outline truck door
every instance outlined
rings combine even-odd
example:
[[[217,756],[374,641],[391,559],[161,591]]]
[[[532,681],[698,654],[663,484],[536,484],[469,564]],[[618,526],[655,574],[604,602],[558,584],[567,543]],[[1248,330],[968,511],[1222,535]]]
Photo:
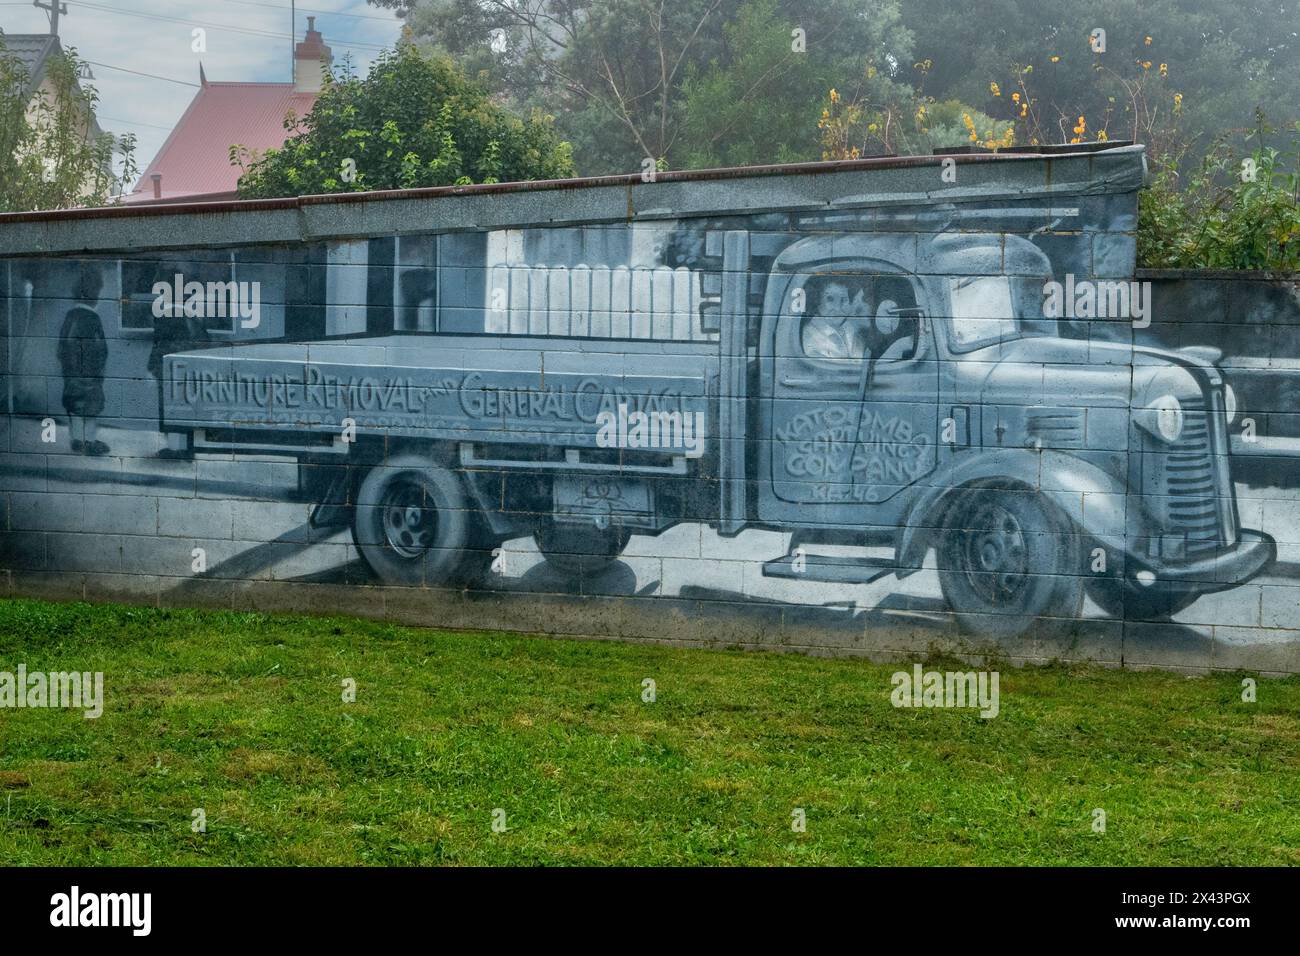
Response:
[[[792,278],[775,331],[771,415],[771,478],[776,499],[802,505],[833,504],[817,523],[890,523],[889,510],[876,507],[932,472],[936,465],[938,364],[926,321],[922,288],[915,278],[869,262],[840,262]],[[804,508],[798,512],[808,519],[814,516]],[[842,506],[864,506],[857,513]]]

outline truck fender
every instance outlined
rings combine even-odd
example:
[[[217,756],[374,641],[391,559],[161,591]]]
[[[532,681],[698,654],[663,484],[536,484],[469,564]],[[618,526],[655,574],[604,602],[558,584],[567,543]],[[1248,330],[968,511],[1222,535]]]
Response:
[[[1124,484],[1085,460],[1050,450],[1000,449],[967,460],[946,472],[942,483],[930,487],[915,501],[905,517],[897,549],[898,565],[904,574],[920,569],[935,532],[941,527],[948,505],[961,490],[974,486],[1033,488],[1053,502],[1079,532],[1122,547],[1125,533],[1126,489]]]

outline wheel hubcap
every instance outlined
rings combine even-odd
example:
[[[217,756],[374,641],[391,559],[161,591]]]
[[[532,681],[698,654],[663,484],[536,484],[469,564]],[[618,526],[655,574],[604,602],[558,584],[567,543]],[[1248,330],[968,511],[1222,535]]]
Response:
[[[393,480],[384,496],[381,508],[386,544],[402,558],[414,559],[423,555],[432,544],[437,526],[437,509],[426,506],[427,494],[423,483],[413,478],[400,477]]]
[[[994,604],[1002,604],[1015,598],[1025,585],[1028,575],[1028,549],[1025,533],[1016,517],[1009,510],[997,505],[985,505],[977,510],[972,519],[973,530],[967,532],[967,543],[965,557],[967,574],[973,588],[984,600]]]

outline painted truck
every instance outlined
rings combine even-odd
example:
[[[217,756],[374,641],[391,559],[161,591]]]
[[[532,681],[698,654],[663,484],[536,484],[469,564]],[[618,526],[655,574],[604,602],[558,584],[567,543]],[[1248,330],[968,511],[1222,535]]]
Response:
[[[579,582],[617,559],[633,535],[657,535],[686,521],[706,524],[727,537],[753,527],[788,532],[789,548],[761,561],[764,576],[853,584],[920,572],[932,553],[944,598],[961,625],[979,634],[1010,635],[1078,620],[1085,595],[1114,617],[1166,617],[1203,594],[1240,585],[1273,561],[1276,546],[1265,533],[1241,527],[1230,470],[1228,430],[1235,403],[1216,366],[1195,350],[1163,350],[1079,334],[1044,314],[1044,291],[1057,276],[1041,236],[1069,232],[1082,209],[1117,196],[1128,203],[1144,175],[1140,146],[1099,152],[1073,180],[1055,181],[1051,156],[999,157],[1049,184],[1040,190],[987,190],[951,201],[932,157],[933,188],[781,204],[779,169],[763,194],[675,220],[672,243],[690,249],[685,306],[701,333],[641,338],[609,328],[591,336],[609,288],[577,268],[564,271],[562,296],[516,296],[485,261],[481,330],[342,336],[179,352],[165,356],[161,427],[186,433],[197,450],[295,456],[318,525],[350,524],[357,549],[381,582],[397,586],[458,587],[482,581],[500,542],[530,534],[553,569]]]

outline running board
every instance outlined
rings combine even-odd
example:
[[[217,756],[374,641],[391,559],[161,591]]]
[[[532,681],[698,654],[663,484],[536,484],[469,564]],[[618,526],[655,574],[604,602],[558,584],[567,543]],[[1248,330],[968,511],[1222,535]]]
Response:
[[[864,584],[873,582],[897,571],[899,567],[891,560],[880,558],[815,555],[811,554],[796,555],[792,554],[764,563],[762,570],[763,576],[851,584]]]

